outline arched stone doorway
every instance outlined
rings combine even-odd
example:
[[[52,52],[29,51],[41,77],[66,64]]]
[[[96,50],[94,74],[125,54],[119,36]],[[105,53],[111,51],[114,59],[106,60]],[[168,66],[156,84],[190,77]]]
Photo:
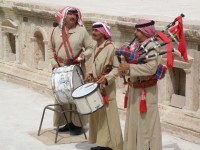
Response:
[[[186,71],[185,73],[184,69],[176,67],[174,67],[168,70],[169,74],[169,78],[168,85],[167,85],[169,89],[168,89],[170,97],[170,103],[169,103],[170,105],[175,107],[182,108],[185,106],[186,98]]]
[[[2,34],[2,50],[0,54],[2,59],[3,58],[6,61],[15,61],[19,62],[19,55],[18,42],[18,33],[17,35],[18,29],[18,25],[13,21],[9,19],[7,19],[3,21],[1,26]]]
[[[194,58],[189,55],[188,56],[188,62],[185,62],[179,53],[174,55],[174,67],[169,69],[168,70],[164,79],[160,81],[162,84],[163,85],[159,84],[160,92],[159,97],[164,104],[173,106],[179,108],[188,109],[192,109],[195,93],[193,91],[194,85],[196,84],[194,78],[195,77],[194,70],[194,64],[193,62]],[[166,58],[163,58],[162,62],[166,64]]]
[[[34,47],[33,64],[37,69],[44,69],[45,65],[45,48],[43,40],[44,40],[43,37],[42,33],[38,31],[37,30],[34,34],[35,41],[34,43]]]
[[[172,81],[173,88],[174,94],[182,96],[185,96],[185,91],[186,87],[185,89],[186,83],[186,75],[185,71],[181,68],[177,68],[175,67],[171,69],[171,78],[173,78]]]
[[[31,39],[31,46],[32,44],[31,49],[32,53],[31,55],[32,63],[32,67],[37,68],[35,69],[44,70],[46,68],[47,64],[48,57],[47,54],[47,49],[48,45],[47,47],[48,41],[47,43],[47,38],[45,30],[44,30],[40,27],[35,27],[33,31],[33,37]]]
[[[16,54],[16,43],[15,45],[16,42],[15,37],[12,33],[8,33],[7,36],[8,44],[10,51],[9,49],[10,53],[15,54]]]

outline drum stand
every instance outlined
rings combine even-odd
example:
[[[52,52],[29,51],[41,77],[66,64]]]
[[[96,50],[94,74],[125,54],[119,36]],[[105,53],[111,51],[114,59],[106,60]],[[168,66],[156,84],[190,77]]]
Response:
[[[44,108],[40,124],[38,132],[38,136],[40,136],[40,133],[44,117],[44,116],[46,109],[52,110],[53,111],[59,114],[59,120],[57,125],[56,132],[55,143],[57,143],[58,132],[60,125],[61,119],[61,117],[63,114],[65,118],[67,123],[68,124],[68,122],[67,118],[65,114],[65,112],[71,112],[77,114],[82,127],[83,129],[83,124],[81,120],[80,116],[78,112],[74,110],[64,110],[62,106],[63,105],[57,104],[51,104],[46,106],[44,107],[46,108]],[[61,111],[60,111],[56,109],[52,108],[52,106],[59,106],[61,107]],[[84,128],[83,131],[84,134],[86,140],[87,138]],[[68,126],[69,130],[70,132],[70,127]]]

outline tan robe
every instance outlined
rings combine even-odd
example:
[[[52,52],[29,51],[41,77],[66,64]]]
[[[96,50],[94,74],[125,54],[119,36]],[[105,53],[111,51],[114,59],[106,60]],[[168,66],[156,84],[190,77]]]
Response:
[[[91,38],[85,28],[85,27],[77,25],[75,28],[69,30],[68,34],[67,34],[69,37],[69,42],[73,51],[74,58],[77,55],[82,48],[86,48],[85,49],[84,53],[86,61],[91,56],[93,49],[93,42]],[[58,27],[56,27],[53,33],[52,37],[52,41],[55,46],[55,48],[56,52],[57,52],[63,40],[61,34],[62,36],[62,32],[60,28]],[[74,115],[74,113],[66,113],[66,114],[68,121],[68,122],[72,122],[77,126],[81,126],[77,115]],[[54,58],[52,47],[50,42],[49,49],[49,55],[52,66],[52,67],[56,64],[57,64],[56,60]],[[65,60],[67,57],[64,46],[63,44],[57,55]],[[63,105],[65,109],[70,109],[75,110],[75,105],[70,104],[66,104],[64,105]],[[54,126],[56,126],[58,122],[58,114],[56,113],[54,113]],[[61,125],[67,124],[63,114],[61,121]],[[85,116],[81,116],[81,118],[84,124],[86,124],[87,120],[87,117]],[[81,66],[84,73],[85,71],[85,63],[81,64]],[[60,62],[60,66],[64,66],[64,64]],[[56,109],[60,110],[60,107],[56,107]],[[69,52],[71,59],[72,57],[72,56],[70,52]]]
[[[118,70],[117,68],[113,68],[111,72],[105,76],[108,82],[108,85],[104,87],[109,98],[109,105],[105,106],[89,116],[89,142],[92,143],[96,143],[97,146],[108,147],[112,148],[114,150],[122,150],[123,146],[122,145],[123,143],[122,136],[118,111],[116,100],[116,89],[115,80],[118,74]],[[93,64],[93,76],[96,77],[101,73],[105,65],[109,63],[117,67],[119,64],[117,59],[114,55],[114,47],[111,43],[103,49],[96,58],[94,63]],[[106,41],[105,42],[95,49],[95,53],[97,52],[98,48],[103,48]],[[108,60],[110,59],[111,61]]]
[[[124,150],[150,150],[161,150],[162,148],[162,143],[161,128],[159,115],[158,108],[158,104],[157,87],[156,85],[145,89],[147,92],[146,98],[147,106],[147,112],[145,113],[140,113],[140,101],[141,89],[130,88],[129,90],[128,99],[128,103],[126,119],[125,127],[124,144]],[[150,60],[145,64],[131,64],[130,67],[130,76],[131,82],[134,82],[138,77],[142,80],[146,80],[147,76],[155,74],[155,73],[160,62],[160,58],[158,56],[158,58]],[[153,54],[157,51],[156,50],[149,52],[148,56],[149,55]],[[147,49],[152,46],[154,45],[154,43],[150,43],[147,47]]]

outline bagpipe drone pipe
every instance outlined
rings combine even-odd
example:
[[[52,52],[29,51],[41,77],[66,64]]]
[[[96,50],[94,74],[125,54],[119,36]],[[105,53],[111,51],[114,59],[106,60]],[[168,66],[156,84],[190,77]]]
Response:
[[[172,42],[175,42],[178,46],[178,50],[181,54],[185,61],[188,61],[187,55],[186,44],[183,29],[183,23],[182,19],[184,16],[184,14],[181,14],[181,15],[175,18],[173,22],[169,23],[165,28],[164,30],[160,31],[159,31],[147,42],[143,45],[141,45],[139,49],[135,50],[130,50],[131,45],[133,44],[136,38],[136,37],[133,39],[127,47],[123,47],[117,50],[116,50],[115,54],[119,57],[123,56],[125,58],[126,62],[130,63],[139,64],[146,63],[148,59],[153,57],[157,57],[161,55],[167,54],[167,62],[166,66],[169,68],[173,67],[173,60],[174,60],[172,52],[177,51],[176,49],[172,47]],[[165,45],[167,46],[167,50],[165,51],[158,52],[154,54],[148,56],[148,55],[149,52]],[[146,49],[146,47],[150,42],[154,42],[157,44],[153,47],[149,47],[151,48]],[[163,42],[159,43],[157,42],[158,40]],[[146,56],[141,56],[145,54],[147,54]]]

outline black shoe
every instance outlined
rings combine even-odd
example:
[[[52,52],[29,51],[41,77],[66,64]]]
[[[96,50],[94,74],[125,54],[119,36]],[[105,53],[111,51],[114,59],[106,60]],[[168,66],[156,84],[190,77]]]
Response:
[[[99,150],[113,150],[111,148],[107,147],[100,147]]]
[[[66,132],[73,129],[71,129],[73,124],[74,123],[70,123],[68,124],[67,124],[63,127],[58,129],[58,132]]]
[[[96,147],[91,147],[90,150],[100,150],[100,147],[98,146]]]
[[[79,135],[83,133],[84,131],[85,130],[81,127],[74,126],[73,129],[74,130],[70,130],[73,132],[70,132],[74,135]]]

